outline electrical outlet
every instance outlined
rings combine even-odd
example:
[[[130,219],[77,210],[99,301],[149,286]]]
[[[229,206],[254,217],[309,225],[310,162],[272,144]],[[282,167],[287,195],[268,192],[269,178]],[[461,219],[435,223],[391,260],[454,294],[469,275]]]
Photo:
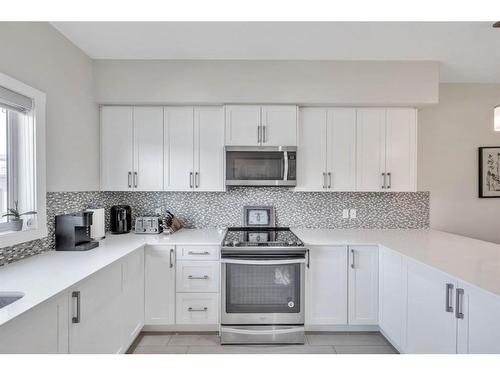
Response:
[[[342,218],[344,219],[348,219],[349,217],[349,210],[347,209],[343,209],[342,212]]]
[[[350,209],[350,218],[352,219],[356,219],[357,217],[356,209]]]
[[[155,210],[155,214],[157,215],[161,215],[162,213],[162,208],[160,207],[156,207]]]

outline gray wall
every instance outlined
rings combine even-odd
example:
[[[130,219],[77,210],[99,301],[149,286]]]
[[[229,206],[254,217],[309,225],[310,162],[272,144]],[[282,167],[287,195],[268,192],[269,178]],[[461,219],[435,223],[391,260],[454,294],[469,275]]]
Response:
[[[419,190],[430,191],[430,207],[431,227],[437,229],[495,242],[500,243],[500,199],[478,199],[478,146],[500,146],[500,133],[493,130],[493,108],[500,103],[500,84],[440,84],[440,104],[419,110],[418,157],[418,180]]]
[[[95,60],[94,67],[97,102],[111,104],[143,103],[147,104],[164,103],[275,103],[353,105],[413,105],[434,103],[438,102],[439,66],[438,62],[358,61],[278,61],[198,60],[185,61]]]
[[[47,191],[79,191],[96,190],[99,186],[99,155],[98,108],[93,99],[92,60],[47,23],[29,22],[0,22],[0,71],[42,91],[47,94],[47,114],[46,131],[47,153]]]

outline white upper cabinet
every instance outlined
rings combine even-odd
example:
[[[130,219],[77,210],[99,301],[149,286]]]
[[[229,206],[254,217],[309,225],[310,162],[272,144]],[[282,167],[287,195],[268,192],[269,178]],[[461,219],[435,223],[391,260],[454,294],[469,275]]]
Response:
[[[416,110],[411,108],[391,108],[385,109],[371,108],[357,109],[357,191],[416,191],[416,149],[417,135]]]
[[[378,246],[349,246],[349,253],[349,313],[348,322],[352,325],[369,325],[378,324],[378,290],[379,286],[378,273],[379,268],[378,263]]]
[[[109,191],[124,191],[129,190],[158,191],[163,189],[163,108],[153,107],[107,106],[102,106],[101,111],[101,189]]]
[[[356,169],[357,179],[357,191],[381,191],[384,184],[385,162],[385,109],[357,109],[357,165]]]
[[[101,109],[101,190],[114,191],[124,191],[132,189],[133,155],[133,107],[111,106],[103,106]]]
[[[336,108],[332,109],[318,108],[302,108],[300,111],[298,156],[299,160],[298,183],[296,190],[301,191],[354,191],[356,186],[355,166],[356,154],[356,110],[349,108]]]
[[[161,107],[134,107],[134,164],[133,181],[134,189],[142,191],[159,191],[163,190],[163,111]]]
[[[337,108],[335,109],[329,109],[327,113],[327,189],[334,191],[354,191],[356,186],[356,110],[351,108]]]
[[[417,133],[416,110],[409,108],[391,108],[386,110],[386,173],[387,177],[386,191],[416,191],[416,157]]]
[[[226,145],[239,146],[295,146],[297,143],[297,106],[291,105],[267,105],[263,106],[249,105],[226,105]]]
[[[194,187],[194,128],[193,124],[194,118],[194,111],[193,107],[184,106],[186,107],[164,107],[164,147],[165,151],[164,156],[165,176],[164,186],[165,190],[178,191],[191,191]]]
[[[348,288],[347,284],[348,280],[347,271],[347,247],[343,246],[315,246],[310,248],[309,266],[306,270],[306,301],[305,322],[307,327],[326,325],[347,324],[347,294]]]
[[[224,111],[222,107],[196,107],[194,111],[194,133],[195,137],[194,148],[194,153],[195,163],[194,167],[195,179],[195,190],[200,191],[224,191]]]
[[[264,146],[293,146],[297,145],[297,107],[289,105],[282,105],[280,106],[262,106],[262,114],[261,123],[262,129],[261,144]]]

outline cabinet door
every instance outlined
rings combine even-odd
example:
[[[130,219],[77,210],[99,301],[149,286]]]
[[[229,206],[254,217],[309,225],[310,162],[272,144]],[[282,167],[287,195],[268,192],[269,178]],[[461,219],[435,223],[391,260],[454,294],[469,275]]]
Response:
[[[347,257],[347,248],[344,246],[317,246],[309,248],[309,262],[310,266],[306,271],[306,310],[305,321],[307,326],[322,325],[347,324]]]
[[[1,326],[0,327],[0,354],[45,354],[68,353],[68,297],[67,293],[63,293],[55,297],[38,305],[25,313]]]
[[[123,317],[124,313],[121,309],[122,305],[122,266],[121,262],[116,262],[100,271],[74,286],[71,290],[80,293],[80,311],[78,315],[76,298],[72,298],[69,337],[69,353],[89,353],[100,354],[124,352],[127,348],[123,348]],[[73,322],[71,317],[79,318],[79,321]]]
[[[322,108],[301,108],[299,114],[299,136],[298,159],[298,182],[296,190],[301,191],[326,191],[326,165],[327,143],[326,130],[327,110]]]
[[[425,353],[430,354],[447,354],[456,353],[456,330],[457,322],[453,311],[446,311],[447,300],[447,283],[455,288],[456,282],[445,274],[416,262],[408,260],[407,277],[407,334],[405,352],[411,354]],[[454,311],[453,298],[451,299],[451,306]],[[455,290],[449,290],[451,294]]]
[[[143,248],[134,252],[126,257],[123,262],[123,281],[122,312],[121,316],[123,320],[123,341],[125,350],[129,347],[140,332],[144,324],[144,250]]]
[[[349,253],[350,262],[349,271],[349,324],[378,324],[378,246],[349,246]]]
[[[329,190],[336,191],[354,191],[356,187],[356,110],[349,108],[339,108],[337,109],[329,109],[327,116],[327,148],[328,152],[327,159],[327,186]]]
[[[416,110],[409,108],[394,108],[392,109],[387,109],[386,116],[386,170],[388,182],[388,191],[416,191],[416,149],[417,137]]]
[[[134,169],[133,184],[135,190],[146,191],[163,191],[163,107],[134,107]]]
[[[195,154],[195,189],[198,191],[224,191],[224,113],[222,107],[199,107],[194,109],[195,142],[194,146]]]
[[[176,264],[176,292],[219,292],[219,273],[220,275],[219,261],[178,261]]]
[[[358,191],[386,191],[381,187],[384,185],[382,173],[385,173],[385,109],[371,109],[357,109],[357,139],[356,152],[357,156],[356,160],[356,183]]]
[[[207,325],[212,324],[219,324],[219,293],[176,293],[176,324],[194,325],[203,324]]]
[[[112,191],[125,191],[132,188],[133,156],[133,107],[109,106],[103,106],[101,109],[101,190]]]
[[[194,138],[193,111],[193,107],[164,107],[164,147],[165,153],[164,157],[165,173],[164,189],[172,191],[189,191],[194,189]]]
[[[226,145],[245,146],[255,146],[260,144],[261,135],[261,131],[260,127],[261,123],[261,107],[252,105],[230,105],[225,107],[225,124],[226,130],[225,134],[226,140]]]
[[[500,354],[500,297],[484,290],[462,282],[457,286],[465,291],[458,307],[463,314],[463,318],[458,318],[458,333],[457,352],[461,354]]]
[[[379,250],[379,325],[392,344],[399,348],[403,347],[406,323],[406,264],[402,255],[382,247]]]
[[[175,248],[166,246],[147,246],[145,250],[145,323],[150,325],[175,324]]]
[[[297,146],[297,106],[284,105],[282,106],[262,106],[262,146]]]

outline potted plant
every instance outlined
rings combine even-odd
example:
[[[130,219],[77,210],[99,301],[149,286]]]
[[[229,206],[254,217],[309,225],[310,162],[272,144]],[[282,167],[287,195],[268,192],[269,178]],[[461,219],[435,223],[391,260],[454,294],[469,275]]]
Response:
[[[10,217],[10,222],[12,225],[12,230],[15,231],[21,231],[23,227],[23,219],[21,219],[21,216],[28,215],[36,214],[38,212],[34,211],[30,211],[22,213],[19,213],[18,206],[18,201],[15,201],[15,208],[10,208],[8,209],[6,214],[2,215],[2,217]]]

